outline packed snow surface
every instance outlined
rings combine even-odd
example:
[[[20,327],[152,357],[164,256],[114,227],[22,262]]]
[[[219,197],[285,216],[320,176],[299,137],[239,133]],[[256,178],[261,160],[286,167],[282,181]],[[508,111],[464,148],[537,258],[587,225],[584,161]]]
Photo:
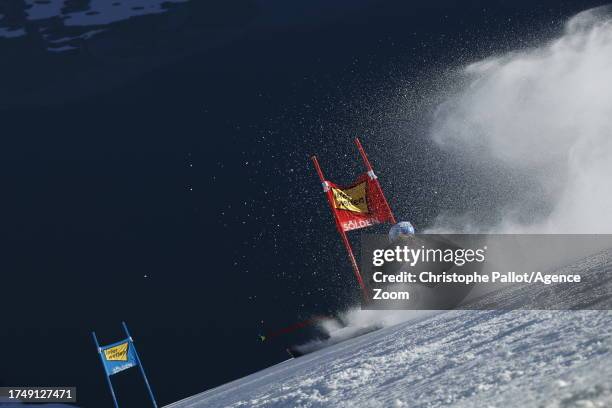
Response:
[[[296,359],[289,360],[254,374],[170,405],[174,408],[201,407],[522,407],[612,407],[612,311],[608,310],[452,310],[423,317],[422,313],[402,323],[340,343]],[[611,253],[604,253],[577,264],[572,269],[582,269],[587,279],[596,277],[602,288],[610,289]],[[573,287],[568,286],[568,297],[577,297]],[[523,287],[522,296],[533,287]],[[592,288],[579,299],[581,304]]]

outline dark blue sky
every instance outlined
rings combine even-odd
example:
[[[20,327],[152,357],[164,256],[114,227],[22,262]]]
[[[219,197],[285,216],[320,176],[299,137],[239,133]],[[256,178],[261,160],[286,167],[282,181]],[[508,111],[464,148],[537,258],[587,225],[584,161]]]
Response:
[[[25,2],[0,2],[0,27],[25,31],[23,36],[1,39],[0,116],[4,131],[0,142],[2,254],[2,350],[10,350],[0,366],[0,385],[76,385],[82,407],[107,407],[111,402],[89,332],[95,329],[104,344],[121,339],[120,321],[127,320],[160,402],[168,403],[268,366],[285,358],[284,348],[294,337],[261,344],[256,335],[320,314],[331,314],[357,302],[358,291],[308,157],[316,152],[332,181],[349,182],[361,169],[351,138],[361,137],[398,218],[412,220],[419,229],[429,224],[442,208],[464,211],[462,196],[468,189],[474,200],[487,200],[492,181],[481,179],[473,186],[471,169],[430,144],[425,135],[429,107],[420,103],[448,68],[491,54],[528,45],[556,34],[567,16],[601,2],[468,1],[413,4],[402,1],[301,2],[232,0],[219,4],[197,1],[168,5],[166,12],[122,19],[107,25],[72,26],[58,14],[41,20],[29,20]],[[135,370],[115,376],[119,397],[128,406],[144,406],[146,395]],[[60,10],[60,14],[99,12],[94,1],[69,1]]]

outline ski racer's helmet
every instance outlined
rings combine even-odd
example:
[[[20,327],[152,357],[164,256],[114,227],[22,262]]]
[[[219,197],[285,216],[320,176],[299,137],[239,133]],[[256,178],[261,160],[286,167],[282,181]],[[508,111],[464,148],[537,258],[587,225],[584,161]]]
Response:
[[[411,236],[415,234],[415,230],[413,226],[410,222],[406,221],[402,221],[392,226],[389,231],[389,239],[391,243],[395,242],[398,238],[403,237]]]

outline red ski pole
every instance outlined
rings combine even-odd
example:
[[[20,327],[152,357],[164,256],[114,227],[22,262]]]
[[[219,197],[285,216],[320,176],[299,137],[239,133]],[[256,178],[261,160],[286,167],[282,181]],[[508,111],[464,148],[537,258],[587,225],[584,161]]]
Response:
[[[340,235],[349,257],[355,276],[362,291],[362,294],[366,303],[369,299],[369,296],[367,288],[364,283],[361,275],[359,267],[346,233],[342,227],[337,217],[333,204],[333,198],[331,190],[327,182],[324,177],[323,173],[316,156],[312,156],[312,160],[320,179],[329,204],[333,214],[337,229]]]
[[[375,174],[367,156],[358,138],[355,138],[355,142],[366,167],[368,172],[368,176],[375,182],[378,189],[381,193],[382,199],[387,211],[390,214],[392,223],[395,224],[397,223],[394,215],[385,197],[382,193],[382,189],[379,182],[377,177]]]

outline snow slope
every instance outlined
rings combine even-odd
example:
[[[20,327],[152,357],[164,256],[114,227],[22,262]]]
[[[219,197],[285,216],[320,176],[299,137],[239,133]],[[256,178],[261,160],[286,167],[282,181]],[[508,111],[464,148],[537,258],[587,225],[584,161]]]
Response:
[[[558,311],[503,310],[487,311],[455,310],[417,318],[330,347],[297,359],[287,361],[254,374],[170,405],[174,408],[201,407],[441,407],[612,407],[612,310]],[[576,265],[588,278],[596,275],[603,288],[610,289],[610,270],[612,255],[606,252]],[[583,300],[589,293],[576,294],[574,287],[568,287],[568,295]],[[531,287],[521,290],[522,295]]]

